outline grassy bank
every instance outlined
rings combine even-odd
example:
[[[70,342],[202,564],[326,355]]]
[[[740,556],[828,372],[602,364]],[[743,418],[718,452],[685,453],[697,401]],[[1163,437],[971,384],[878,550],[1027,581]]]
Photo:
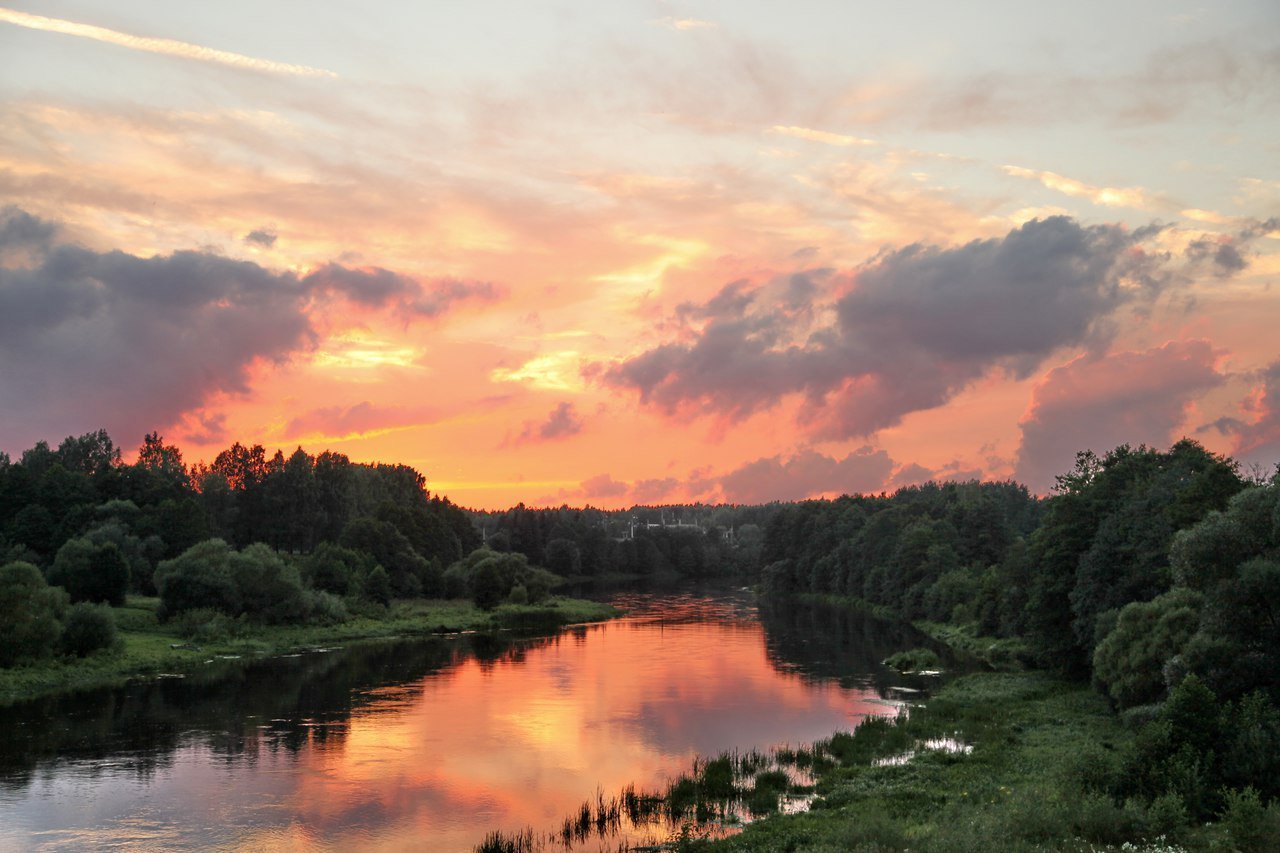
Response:
[[[537,605],[503,605],[491,611],[482,610],[465,600],[411,600],[395,602],[382,616],[357,616],[335,625],[268,626],[236,625],[231,637],[193,642],[182,636],[176,623],[161,624],[156,617],[157,599],[131,596],[123,607],[113,608],[122,641],[118,649],[96,653],[85,659],[58,659],[0,670],[0,706],[55,692],[120,684],[132,678],[190,671],[216,655],[274,654],[365,639],[465,631],[522,630],[552,630],[562,625],[606,620],[619,614],[607,604],[558,597]]]
[[[1175,798],[1118,802],[1108,794],[1134,738],[1093,690],[1037,672],[976,674],[951,683],[927,704],[894,721],[874,720],[819,746],[826,760],[818,763],[817,799],[809,813],[773,816],[747,826],[740,835],[708,845],[708,849],[746,851],[905,850],[919,851],[1280,850],[1274,814],[1268,814],[1246,799],[1231,801],[1219,822],[1193,825]]]

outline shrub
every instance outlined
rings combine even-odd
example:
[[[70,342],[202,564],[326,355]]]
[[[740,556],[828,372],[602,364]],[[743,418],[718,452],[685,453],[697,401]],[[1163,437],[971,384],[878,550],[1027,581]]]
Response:
[[[1257,791],[1250,786],[1240,791],[1224,790],[1223,794],[1226,804],[1221,817],[1222,824],[1227,830],[1236,849],[1244,853],[1259,853],[1280,849],[1280,804],[1272,803],[1264,807]]]
[[[937,654],[929,649],[919,648],[909,650],[896,653],[884,661],[885,665],[901,672],[911,672],[930,669],[936,669],[940,664],[940,660]]]
[[[102,601],[119,606],[123,604],[129,581],[129,564],[116,544],[109,541],[97,546],[89,538],[80,537],[68,540],[59,549],[49,572],[49,583],[64,587],[73,602],[90,601]]]
[[[210,643],[223,642],[239,635],[242,627],[241,621],[212,608],[196,608],[184,611],[177,616],[175,621],[180,635],[196,643]]]
[[[64,590],[48,585],[40,571],[32,564],[25,562],[12,562],[0,568],[0,633],[5,641],[0,644],[0,667],[7,667],[26,660],[32,660],[47,656],[54,647],[61,632],[61,618],[67,607],[68,597]]]
[[[84,658],[97,650],[114,648],[118,643],[117,628],[113,612],[107,604],[93,604],[82,602],[74,605],[70,608],[63,626],[60,641],[61,650],[66,654]]]
[[[349,617],[348,609],[342,599],[330,593],[322,591],[310,590],[305,595],[309,619],[313,623],[328,625],[336,624],[346,621]]]

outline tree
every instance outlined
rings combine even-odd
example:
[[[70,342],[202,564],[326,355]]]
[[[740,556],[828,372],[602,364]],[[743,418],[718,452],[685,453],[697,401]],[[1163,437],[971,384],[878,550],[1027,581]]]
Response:
[[[98,650],[112,648],[118,641],[117,629],[113,611],[106,604],[93,604],[82,602],[72,606],[67,613],[59,642],[60,648],[64,653],[78,657],[85,657]]]
[[[0,666],[8,667],[20,662],[45,657],[54,649],[61,632],[61,620],[68,604],[67,595],[63,590],[49,586],[38,569],[28,562],[13,562],[0,567]]]
[[[202,608],[210,608],[231,615],[238,615],[242,610],[240,594],[230,570],[231,547],[221,539],[210,539],[193,546],[174,559],[161,562],[154,573],[154,584],[162,602],[156,614],[163,620],[185,611]]]
[[[582,564],[580,551],[576,544],[569,539],[558,538],[548,541],[545,550],[545,562],[548,569],[554,573],[564,577],[574,577],[582,574]]]
[[[1164,678],[1165,665],[1182,651],[1199,627],[1202,596],[1191,589],[1175,589],[1147,602],[1132,602],[1119,611],[1115,626],[1098,644],[1093,656],[1094,682],[1120,709],[1158,702],[1164,697],[1166,689]]]
[[[49,571],[49,583],[65,588],[72,602],[104,602],[118,606],[123,604],[129,581],[129,564],[114,541],[105,541],[98,545],[85,536],[69,540],[60,548]]]

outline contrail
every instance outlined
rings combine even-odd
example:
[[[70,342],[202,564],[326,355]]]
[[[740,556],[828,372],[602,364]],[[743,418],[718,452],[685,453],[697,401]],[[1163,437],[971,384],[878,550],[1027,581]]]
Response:
[[[25,13],[0,7],[0,21],[27,28],[87,38],[132,49],[227,65],[234,67],[262,72],[303,76],[337,78],[337,74],[328,70],[256,58],[170,39],[137,36],[96,26]]]

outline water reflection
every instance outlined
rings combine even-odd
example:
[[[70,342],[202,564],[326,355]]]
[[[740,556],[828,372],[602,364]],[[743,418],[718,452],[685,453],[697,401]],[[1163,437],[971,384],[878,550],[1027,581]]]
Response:
[[[10,736],[0,741],[0,847],[66,849],[139,845],[241,849],[470,849],[488,830],[553,827],[596,790],[618,791],[630,783],[654,787],[687,768],[694,755],[815,740],[887,708],[877,702],[903,681],[877,665],[886,654],[922,642],[832,608],[766,608],[758,614],[748,593],[617,596],[632,614],[616,623],[575,628],[550,638],[469,636],[357,645],[343,650],[253,662],[215,662],[197,676],[61,697],[0,711],[0,725]]]

